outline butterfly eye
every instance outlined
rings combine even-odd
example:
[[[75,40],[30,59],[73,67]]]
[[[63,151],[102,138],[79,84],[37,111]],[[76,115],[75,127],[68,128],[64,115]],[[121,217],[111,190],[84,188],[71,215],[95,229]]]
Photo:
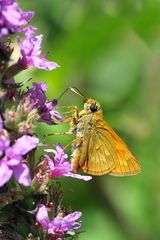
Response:
[[[91,103],[90,109],[92,112],[96,112],[98,109],[98,107],[96,103],[92,104]]]

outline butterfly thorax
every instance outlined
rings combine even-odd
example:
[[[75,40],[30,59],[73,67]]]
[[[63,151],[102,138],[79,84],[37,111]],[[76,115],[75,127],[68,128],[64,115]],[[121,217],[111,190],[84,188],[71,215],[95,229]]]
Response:
[[[101,107],[99,103],[93,99],[90,99],[90,98],[85,102],[84,107],[84,108],[81,112],[80,110],[79,116],[77,120],[76,131],[76,135],[80,137],[82,137],[91,131],[91,129],[95,126],[96,122],[103,119],[103,117]]]

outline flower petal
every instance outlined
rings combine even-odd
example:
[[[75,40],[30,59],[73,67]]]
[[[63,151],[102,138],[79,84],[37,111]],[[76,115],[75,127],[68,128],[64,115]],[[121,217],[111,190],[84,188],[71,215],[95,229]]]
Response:
[[[15,143],[12,147],[14,151],[15,154],[24,155],[33,149],[37,146],[39,142],[38,138],[25,135],[21,137],[22,138],[17,139]]]
[[[48,70],[52,70],[57,68],[58,67],[60,66],[55,62],[51,62],[47,60],[43,57],[36,56],[32,56],[32,60],[33,66],[34,66],[40,69]]]
[[[54,153],[55,155],[56,151],[57,150],[52,149],[44,149],[45,152]]]
[[[38,206],[38,210],[36,214],[36,221],[42,225],[43,229],[47,230],[48,229],[48,225],[50,221],[48,215],[47,209],[46,209],[45,205],[41,204]]]
[[[84,175],[76,174],[75,174],[71,172],[68,173],[63,175],[65,176],[79,179],[86,181],[88,181],[92,179],[92,178],[93,177]]]
[[[5,161],[1,160],[0,163],[0,187],[2,186],[7,182],[8,182],[12,175],[13,171],[10,169]]]
[[[45,159],[46,158],[51,171],[54,171],[55,169],[55,165],[52,159],[47,155],[45,155]]]
[[[15,153],[13,148],[12,147],[8,147],[10,148],[7,148],[5,152],[5,156],[4,158],[6,161],[8,166],[13,167],[18,165],[22,160],[22,156],[19,154],[17,154]]]
[[[59,112],[53,110],[49,112],[52,113],[50,114],[58,120],[62,120],[63,119]]]
[[[82,213],[78,211],[76,211],[74,212],[69,214],[63,218],[64,220],[69,222],[70,221],[75,221],[81,217],[82,215]]]
[[[27,187],[28,186],[32,185],[31,184],[31,181],[29,169],[27,165],[25,164],[21,164],[17,165],[17,166],[13,168],[14,176],[18,183],[19,182],[21,184],[22,184]]]

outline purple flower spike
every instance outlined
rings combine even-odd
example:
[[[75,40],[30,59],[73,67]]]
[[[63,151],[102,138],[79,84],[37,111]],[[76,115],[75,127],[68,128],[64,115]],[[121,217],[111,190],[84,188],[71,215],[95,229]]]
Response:
[[[72,171],[71,164],[68,160],[68,157],[66,152],[64,148],[59,144],[56,145],[56,150],[51,149],[47,149],[44,151],[55,154],[54,155],[54,159],[47,155],[45,155],[46,160],[47,158],[49,169],[50,167],[50,174],[49,172],[50,178],[62,177],[63,176],[75,178],[80,179],[86,181],[88,181],[92,179],[92,177],[91,176],[87,176],[78,174],[75,174],[70,171]]]
[[[22,12],[24,11],[20,8],[19,7],[16,1],[17,0],[1,0],[0,3],[0,12],[1,10],[0,19],[0,40],[4,37],[8,35],[10,33],[22,31],[20,27],[27,24],[30,19],[34,16],[34,12],[28,11],[30,12]]]
[[[30,26],[25,29],[25,37],[23,42],[19,41],[21,40],[19,38],[18,41],[19,44],[22,57],[20,58],[19,63],[20,67],[24,69],[30,67],[35,67],[46,70],[52,70],[60,66],[58,64],[54,62],[50,62],[46,60],[46,54],[40,56],[41,52],[41,47],[43,36],[42,34],[37,36],[34,35],[35,28],[31,26]]]
[[[74,229],[76,229],[80,228],[81,224],[81,222],[77,222],[77,221],[82,215],[82,213],[77,211],[67,215],[65,217],[57,216],[53,219],[55,220],[50,221],[46,207],[42,204],[40,204],[37,211],[36,218],[37,222],[41,225],[43,229],[48,231],[48,234],[56,235],[59,234],[59,233],[64,235],[66,233],[70,231],[74,231]]]
[[[16,140],[15,144],[5,149],[4,155],[5,155],[0,161],[0,186],[3,186],[10,179],[13,174],[18,183],[25,185],[23,186],[28,186],[31,184],[31,180],[28,166],[22,162],[23,158],[23,156],[29,152],[37,146],[39,142],[38,138],[25,135],[20,138]]]

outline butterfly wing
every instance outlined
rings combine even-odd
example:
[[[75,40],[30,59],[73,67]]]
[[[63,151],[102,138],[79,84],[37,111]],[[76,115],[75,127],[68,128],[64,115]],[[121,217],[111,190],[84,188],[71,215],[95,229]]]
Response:
[[[81,157],[79,163],[84,172],[86,172],[92,175],[101,175],[109,173],[115,168],[115,158],[116,156],[115,151],[112,146],[110,141],[105,139],[101,132],[102,131],[97,131],[97,129],[93,127],[89,133],[88,132],[88,136],[85,136],[83,142],[82,146]]]
[[[134,175],[140,172],[141,168],[139,163],[136,159],[123,141],[113,130],[107,123],[100,119],[94,126],[90,134],[86,139],[89,139],[88,143],[88,147],[86,143],[85,143],[87,151],[86,157],[87,157],[82,168],[86,172],[92,175],[98,175],[109,174],[115,176],[129,176]]]
[[[118,150],[117,152],[116,167],[108,174],[115,176],[128,176],[135,175],[141,171],[141,169],[140,165],[136,159],[130,152],[131,151],[125,150]]]
[[[110,135],[110,137],[107,137],[110,139],[113,149],[115,149],[116,154],[115,163],[115,168],[108,174],[115,176],[129,176],[134,175],[140,172],[141,171],[141,167],[139,163],[131,152],[127,146],[123,141],[113,130],[106,122],[103,122],[103,124],[99,124],[102,126],[99,126],[101,130],[105,136],[108,135]]]
[[[128,176],[135,175],[141,171],[141,167],[139,163],[131,152],[128,148],[125,143],[122,142],[122,139],[121,142],[116,143],[116,153],[117,157],[115,163],[115,167],[110,174],[110,175],[117,176]]]

